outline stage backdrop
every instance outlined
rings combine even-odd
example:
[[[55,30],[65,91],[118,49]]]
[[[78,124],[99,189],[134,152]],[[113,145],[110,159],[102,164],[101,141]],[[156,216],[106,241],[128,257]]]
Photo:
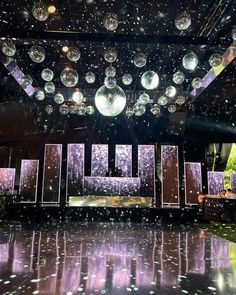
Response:
[[[0,194],[13,194],[14,189],[15,175],[15,168],[0,168]]]
[[[37,194],[38,176],[39,161],[37,160],[22,160],[21,163],[20,183],[19,188],[19,193],[21,197],[21,202],[31,203],[35,203],[36,201]]]
[[[98,177],[96,176],[102,177],[106,176],[106,174],[108,170],[108,145],[104,144],[93,144],[92,147],[92,153],[91,172],[91,176]]]
[[[197,195],[202,189],[202,180],[201,167],[201,163],[186,162],[184,163],[185,177],[185,203],[188,204],[197,204]]]
[[[224,172],[216,172],[208,171],[208,194],[214,195],[218,195],[219,192],[224,189]]]

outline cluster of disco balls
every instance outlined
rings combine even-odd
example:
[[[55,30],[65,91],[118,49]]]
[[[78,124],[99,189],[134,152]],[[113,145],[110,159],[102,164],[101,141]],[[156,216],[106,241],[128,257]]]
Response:
[[[68,104],[63,103],[65,104],[60,105],[59,110],[60,114],[66,116],[64,115],[73,114],[80,116],[83,116],[87,114],[90,115],[94,114],[95,111],[93,106],[91,105],[86,106],[82,101],[81,103],[68,105]],[[54,107],[50,104],[48,105],[46,105],[45,110],[48,115],[51,115],[54,111]]]

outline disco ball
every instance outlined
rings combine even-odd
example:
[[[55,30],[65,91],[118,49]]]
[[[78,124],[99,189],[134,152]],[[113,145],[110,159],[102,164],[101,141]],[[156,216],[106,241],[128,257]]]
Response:
[[[95,82],[96,78],[95,74],[92,72],[87,72],[85,76],[85,79],[87,83],[91,84]]]
[[[198,89],[202,87],[202,82],[201,78],[195,78],[193,79],[191,84],[193,88]]]
[[[133,61],[135,65],[135,66],[140,68],[145,66],[147,62],[147,58],[145,54],[143,53],[136,53],[134,57]]]
[[[69,60],[73,62],[77,62],[80,58],[81,54],[79,50],[80,49],[78,49],[75,47],[69,47],[68,51],[67,51],[66,55]]]
[[[59,112],[63,115],[67,115],[69,112],[69,106],[65,104],[61,105],[59,108]]]
[[[49,15],[48,9],[46,5],[41,1],[37,1],[39,2],[35,3],[32,9],[32,13],[35,19],[39,21],[43,21],[47,20],[47,19]]]
[[[116,69],[114,67],[110,66],[108,67],[107,67],[105,71],[105,75],[108,77],[108,76],[113,77],[115,77],[116,73]]]
[[[158,104],[154,104],[151,108],[151,110],[150,110],[153,115],[159,115],[161,111],[159,105]]]
[[[222,61],[222,56],[220,54],[216,53],[214,54],[212,54],[209,59],[209,63],[211,67],[216,67],[220,65]]]
[[[104,57],[105,61],[109,62],[110,63],[114,62],[117,58],[117,54],[118,54],[116,49],[114,48],[110,48],[106,49],[106,50],[104,54]]]
[[[199,59],[198,61],[198,56],[194,53],[192,52],[187,53],[184,57],[183,56],[182,63],[183,67],[188,70],[192,70],[192,71],[197,67],[198,63]]]
[[[37,89],[35,93],[35,95],[36,99],[40,101],[44,100],[45,96],[45,94],[43,90],[39,89]]]
[[[71,68],[68,68],[68,67],[64,69],[61,73],[60,78],[62,83],[67,87],[74,87],[78,82],[79,77],[77,71]]]
[[[26,74],[27,75],[23,75],[21,79],[20,85],[24,88],[25,88],[32,84],[33,83],[33,79],[30,75]]]
[[[168,97],[174,97],[176,95],[176,91],[177,92],[175,87],[174,86],[170,86],[168,87],[167,87],[165,91],[165,95]]]
[[[176,106],[173,104],[172,104],[168,106],[168,110],[171,114],[172,113],[176,112]]]
[[[116,14],[112,13],[109,13],[105,16],[104,21],[104,25],[107,30],[112,31],[116,30],[118,26],[118,18]]]
[[[52,82],[47,82],[44,87],[44,90],[48,93],[54,93],[56,88],[55,87],[54,83]]]
[[[176,102],[179,106],[180,105],[184,104],[186,100],[184,96],[180,95],[182,96],[178,96],[176,100]]]
[[[52,80],[54,76],[54,75],[53,71],[47,68],[48,69],[44,69],[41,73],[41,76],[43,80],[48,82]]]
[[[45,54],[45,50],[40,46],[32,46],[29,51],[29,55],[32,61],[36,63],[40,63],[44,61],[46,55]]]
[[[64,103],[64,97],[61,93],[57,93],[54,97],[54,99],[55,103],[60,104]]]
[[[125,108],[126,102],[126,96],[124,92],[120,87],[116,85],[112,88],[108,88],[105,86],[100,87],[97,91],[95,97],[95,104],[98,110],[102,115],[107,116],[116,116],[120,114],[123,110]]]
[[[122,77],[122,81],[124,85],[130,85],[132,83],[133,79],[131,75],[132,74],[124,74]]]
[[[78,115],[82,115],[80,116],[85,115],[86,111],[86,105],[82,102],[81,102],[77,104],[76,108],[76,112],[74,112]]]
[[[162,106],[165,106],[167,104],[168,100],[169,99],[165,96],[162,96],[158,98],[158,104]]]
[[[138,116],[142,116],[145,112],[146,110],[145,106],[139,103],[135,103],[133,107],[133,109],[134,115]]]
[[[4,41],[2,44],[2,51],[5,55],[10,57],[14,56],[16,52],[16,48],[14,44],[11,40],[7,40],[9,41]]]
[[[186,30],[190,27],[191,23],[191,16],[186,12],[182,12],[178,14],[175,20],[175,25],[177,29],[183,31],[181,30]]]
[[[72,105],[70,105],[69,108],[69,113],[74,114],[76,113],[77,106],[74,104]]]
[[[77,103],[82,102],[83,98],[83,96],[82,92],[78,91],[75,91],[72,96],[72,100]]]
[[[112,88],[116,85],[117,81],[116,83],[116,78],[115,77],[107,76],[104,81],[104,85],[108,88]]]
[[[89,116],[90,115],[94,114],[95,110],[93,106],[91,105],[90,105],[86,107],[86,112]]]
[[[127,117],[129,117],[129,118],[133,116],[134,114],[133,108],[127,107],[126,112]]]
[[[232,30],[231,35],[233,40],[236,41],[236,26],[234,26]]]
[[[139,103],[143,105],[145,105],[150,102],[150,97],[147,93],[143,93],[139,96],[138,100],[138,104]]]
[[[173,74],[173,82],[176,84],[182,84],[184,82],[185,78],[185,76],[183,72],[177,71],[177,72]]]
[[[157,88],[157,87],[159,83],[159,77],[157,73],[153,71],[148,71],[144,73],[141,78],[141,83],[144,88],[150,90]]]
[[[54,110],[52,105],[47,105],[45,108],[46,113],[49,115],[53,113],[53,109]]]

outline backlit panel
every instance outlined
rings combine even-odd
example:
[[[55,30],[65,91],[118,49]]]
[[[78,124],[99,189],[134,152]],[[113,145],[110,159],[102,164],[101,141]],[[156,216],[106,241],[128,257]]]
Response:
[[[217,195],[220,191],[224,189],[224,172],[216,172],[208,171],[208,194],[215,195]]]
[[[197,197],[198,193],[202,190],[202,180],[201,167],[201,163],[196,163],[186,162],[184,163],[185,175],[185,203],[188,204],[197,204]]]
[[[15,175],[15,169],[13,168],[0,168],[0,194],[13,194],[14,189]]]
[[[115,167],[117,167],[122,173],[121,175],[125,177],[132,177],[132,145],[116,145],[115,158]]]
[[[231,188],[233,193],[236,193],[236,173],[232,173],[230,177],[231,181]]]
[[[98,144],[100,145],[92,145],[92,154],[91,171],[91,175],[94,176],[101,176],[99,177],[106,176],[108,169],[108,145],[102,144]]]

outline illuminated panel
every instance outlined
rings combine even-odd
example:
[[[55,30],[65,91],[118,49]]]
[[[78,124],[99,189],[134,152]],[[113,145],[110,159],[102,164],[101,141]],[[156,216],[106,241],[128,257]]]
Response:
[[[220,191],[224,189],[224,172],[214,172],[208,171],[208,194],[215,195],[217,195]]]
[[[108,145],[102,144],[100,145],[92,145],[92,155],[91,172],[91,176],[100,176],[98,177],[106,176],[106,174],[108,170]]]
[[[138,148],[138,175],[141,179],[141,195],[146,197],[150,197],[154,198],[155,196],[155,152],[154,145],[139,145]]]
[[[185,162],[184,166],[185,172],[185,203],[188,204],[197,204],[197,195],[202,189],[202,180],[201,167],[201,163],[195,163]]]
[[[236,173],[232,173],[230,177],[231,181],[231,188],[233,193],[236,193]]]
[[[204,235],[202,238],[201,235],[201,231],[197,232],[199,233],[193,232],[187,232],[186,235],[186,272],[189,273],[195,273],[204,274],[205,272],[205,240]]]
[[[67,157],[67,202],[68,200],[68,196],[78,196],[82,195],[83,189],[84,167],[84,150],[85,152],[84,144],[68,144]]]
[[[13,194],[14,189],[15,175],[15,168],[0,168],[0,194]]]
[[[179,204],[179,179],[178,158],[178,146],[163,145],[162,147],[161,145],[161,158],[162,180],[162,204]]]
[[[62,145],[60,144],[46,144],[45,146],[44,163],[43,186],[43,190],[42,201],[44,203],[56,203],[60,201],[60,191],[61,175],[61,171],[62,149]]]
[[[37,160],[22,160],[21,163],[20,184],[19,189],[19,193],[21,197],[21,201],[24,202],[36,202],[37,190],[38,179],[38,175],[39,161]]]
[[[121,175],[125,177],[132,177],[132,145],[116,145],[115,158],[115,167],[116,167],[121,170],[122,174]]]

